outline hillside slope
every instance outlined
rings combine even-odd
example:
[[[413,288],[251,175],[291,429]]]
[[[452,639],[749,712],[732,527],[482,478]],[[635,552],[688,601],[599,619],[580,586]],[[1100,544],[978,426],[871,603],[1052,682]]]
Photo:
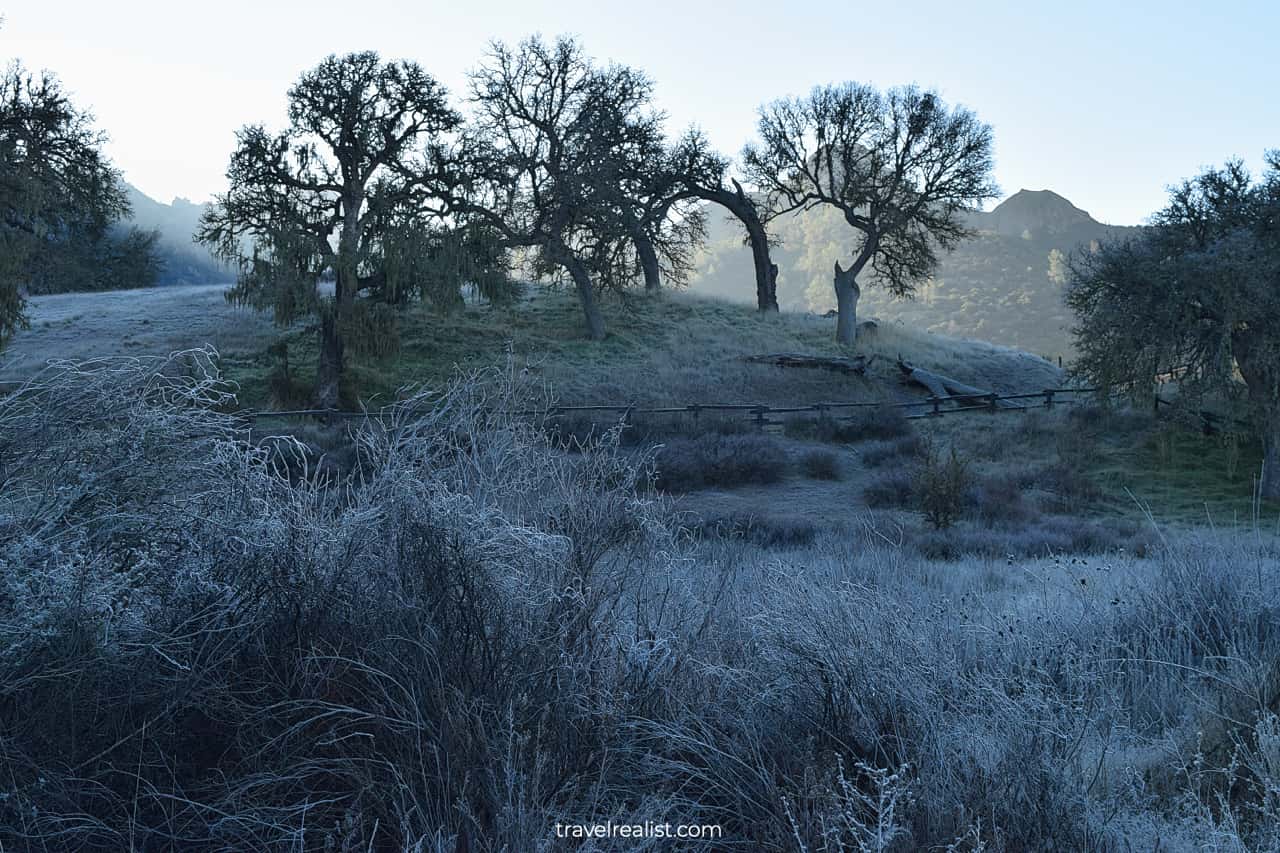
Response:
[[[1054,192],[1021,190],[989,212],[972,212],[967,223],[977,234],[943,257],[939,269],[913,300],[895,300],[875,284],[873,275],[865,274],[859,313],[942,335],[976,338],[1041,354],[1050,358],[1069,355],[1071,317],[1062,300],[1066,260],[1073,251],[1086,250],[1092,242],[1122,238],[1136,229],[1102,224]],[[818,209],[775,222],[771,232],[779,243],[774,255],[779,267],[778,300],[785,310],[823,312],[836,306],[831,281],[834,261],[846,260],[852,245],[851,232],[834,209]],[[713,212],[708,243],[691,286],[692,291],[742,302],[754,299],[750,258],[737,225]]]

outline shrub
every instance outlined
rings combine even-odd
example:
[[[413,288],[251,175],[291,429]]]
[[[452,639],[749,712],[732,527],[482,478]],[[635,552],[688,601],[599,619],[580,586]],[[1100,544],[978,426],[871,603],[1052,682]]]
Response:
[[[911,472],[899,470],[885,473],[873,478],[864,488],[862,494],[867,505],[874,508],[905,508],[912,505],[916,492],[915,478]]]
[[[923,458],[926,445],[915,432],[898,438],[868,443],[859,450],[860,457],[867,467],[880,467],[890,462],[904,460],[917,460]]]
[[[687,491],[701,488],[776,483],[783,477],[788,467],[786,451],[774,437],[756,434],[722,435],[712,434],[692,439],[674,439],[661,447],[656,455],[657,485],[666,492]]]
[[[931,448],[919,472],[916,489],[920,510],[928,522],[936,529],[946,529],[954,523],[963,511],[970,480],[967,462],[960,457],[953,445],[945,458],[935,448]]]
[[[735,513],[725,517],[701,520],[694,530],[701,536],[744,540],[762,548],[796,548],[811,545],[817,536],[817,528],[810,520],[789,516],[768,516],[751,513]]]
[[[847,417],[834,417],[826,415],[817,418],[788,420],[783,430],[789,437],[810,439],[831,443],[853,443],[869,440],[884,440],[900,438],[908,435],[912,428],[902,409],[886,405],[853,409]]]
[[[1026,498],[1017,475],[1008,473],[984,478],[971,488],[966,501],[980,521],[987,526],[1023,524],[1033,519],[1037,514]]]
[[[801,469],[806,476],[812,479],[825,480],[839,480],[842,476],[842,469],[840,461],[833,451],[816,449],[805,452],[800,461]]]

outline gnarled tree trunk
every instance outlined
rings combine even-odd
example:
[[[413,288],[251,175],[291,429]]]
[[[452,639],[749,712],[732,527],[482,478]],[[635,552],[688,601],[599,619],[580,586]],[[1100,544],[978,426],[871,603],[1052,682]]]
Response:
[[[642,230],[637,227],[634,234],[633,239],[644,277],[646,294],[655,295],[659,293],[661,288],[659,260],[654,244]]]
[[[595,297],[594,286],[586,266],[581,259],[566,249],[560,254],[561,262],[569,272],[574,281],[583,309],[589,337],[593,340],[603,340],[605,336],[605,324]]]
[[[339,405],[341,380],[345,369],[345,347],[343,337],[343,321],[349,317],[359,285],[358,265],[359,217],[364,201],[362,190],[357,187],[349,187],[343,201],[344,216],[337,257],[334,265],[335,285],[332,309],[326,310],[322,307],[320,319],[320,350],[313,399],[315,407],[323,409],[336,409]]]
[[[339,328],[338,307],[335,303],[333,310],[322,310],[320,317],[320,344],[318,365],[313,395],[314,405],[320,409],[337,409],[340,398],[340,385],[344,367],[344,344]]]
[[[860,297],[860,288],[856,281],[857,272],[859,268],[856,264],[843,271],[838,261],[834,264],[834,285],[837,301],[837,325],[836,338],[839,343],[851,345],[855,343],[857,331],[857,304]]]
[[[777,265],[771,261],[767,232],[755,206],[736,179],[733,183],[735,191],[731,192],[722,187],[698,187],[694,192],[698,197],[724,207],[742,223],[747,232],[748,242],[751,248],[756,281],[758,310],[762,312],[779,312],[776,293]]]

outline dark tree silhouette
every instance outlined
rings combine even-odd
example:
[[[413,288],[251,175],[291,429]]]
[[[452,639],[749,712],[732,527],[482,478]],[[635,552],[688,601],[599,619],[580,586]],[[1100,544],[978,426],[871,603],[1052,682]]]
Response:
[[[596,297],[597,288],[623,283],[612,278],[625,272],[619,245],[636,237],[633,200],[625,195],[629,189],[627,161],[646,148],[659,119],[650,109],[653,85],[643,74],[622,65],[597,68],[575,40],[563,37],[550,44],[535,36],[513,48],[495,41],[483,65],[471,75],[471,100],[476,111],[457,159],[461,165],[452,209],[486,222],[509,248],[531,250],[534,272],[539,275],[568,274],[579,294],[590,338],[603,339],[606,330]]]
[[[826,204],[837,208],[858,235],[847,269],[836,260],[834,280],[838,309],[837,340],[848,345],[855,341],[859,275],[869,265],[894,295],[906,296],[937,267],[937,249],[951,249],[966,234],[960,215],[965,208],[997,195],[992,178],[991,129],[963,107],[948,109],[937,95],[911,86],[880,92],[870,86],[848,83],[816,88],[808,97],[780,100],[761,108],[758,123],[759,142],[747,146],[742,157],[747,175],[765,192],[768,219]]]
[[[128,216],[130,209],[121,178],[102,152],[106,136],[94,127],[92,115],[74,105],[53,73],[33,74],[14,62],[0,77],[0,346],[26,324],[23,289],[35,292],[150,284],[155,272],[154,238],[144,232],[114,233],[111,224]]]
[[[1176,375],[1181,399],[1194,402],[1207,396],[1221,402],[1243,392],[1254,425],[1264,444],[1261,492],[1266,498],[1280,499],[1280,151],[1272,151],[1264,180],[1255,183],[1241,162],[1233,162],[1174,187],[1168,205],[1153,217],[1151,227],[1134,239],[1102,245],[1096,252],[1079,252],[1071,260],[1067,301],[1079,320],[1075,332],[1080,355],[1073,368],[1101,388],[1150,399],[1158,376]]]
[[[779,310],[776,292],[778,269],[771,259],[769,238],[763,218],[755,200],[730,173],[730,161],[714,151],[701,133],[691,129],[676,142],[668,156],[669,171],[687,195],[720,206],[739,220],[746,232],[746,241],[751,248],[756,282],[758,309],[763,312]]]
[[[379,349],[378,337],[387,324],[376,306],[399,302],[420,283],[424,265],[398,262],[408,245],[427,246],[432,224],[444,217],[445,177],[438,154],[442,135],[458,127],[462,118],[448,106],[445,90],[415,62],[382,62],[374,51],[329,57],[303,75],[288,93],[289,128],[275,135],[256,124],[242,128],[227,173],[230,186],[203,219],[198,237],[223,257],[240,263],[241,275],[230,299],[273,311],[279,323],[312,313],[319,315],[320,354],[314,393],[315,404],[328,409],[337,405],[348,343]],[[332,299],[317,293],[318,280],[329,273],[335,278]]]
[[[659,294],[663,276],[676,283],[684,282],[693,271],[695,253],[706,238],[706,215],[704,207],[688,190],[676,148],[667,145],[661,124],[663,116],[647,110],[638,114],[613,116],[608,121],[631,126],[625,136],[628,144],[611,149],[610,164],[615,171],[610,184],[626,239],[618,242],[608,256],[617,269],[604,273],[606,280],[625,283],[640,276],[648,294]]]

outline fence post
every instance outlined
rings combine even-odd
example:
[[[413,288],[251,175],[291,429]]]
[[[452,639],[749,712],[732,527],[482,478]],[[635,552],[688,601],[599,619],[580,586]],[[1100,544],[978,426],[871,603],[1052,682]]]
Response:
[[[990,411],[996,411],[997,407],[997,403],[999,399],[999,395],[993,392],[987,395],[988,399],[988,407]]]
[[[765,414],[767,410],[767,407],[757,405],[754,410],[757,429],[759,432],[763,432],[765,427]]]
[[[1044,393],[1045,395],[1045,409],[1052,409],[1054,400],[1054,391],[1050,389],[1046,389]]]
[[[942,413],[940,407],[941,400],[936,396],[932,396],[928,399],[932,404],[932,411],[928,413],[931,416],[941,416]]]

